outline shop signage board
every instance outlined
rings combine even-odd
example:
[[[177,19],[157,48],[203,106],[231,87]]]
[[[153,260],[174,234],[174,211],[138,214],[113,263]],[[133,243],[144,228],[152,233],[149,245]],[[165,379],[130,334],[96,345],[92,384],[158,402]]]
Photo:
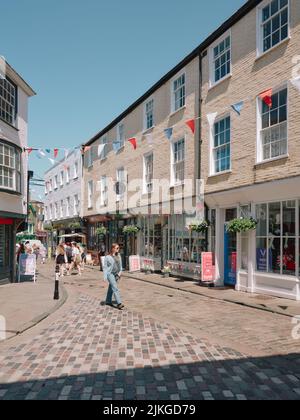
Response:
[[[134,272],[139,272],[141,269],[141,263],[140,256],[130,256],[129,259],[129,271],[133,273]]]
[[[257,270],[261,272],[266,272],[267,270],[267,258],[268,252],[266,248],[258,248],[257,251]],[[269,265],[271,268],[272,264],[272,251],[270,248],[269,253]]]
[[[215,281],[215,276],[216,272],[215,271],[215,267],[213,263],[213,253],[211,252],[204,252],[206,253],[202,253],[202,282],[211,282]]]
[[[35,283],[36,281],[36,262],[37,262],[35,254],[21,254],[19,260],[19,271],[18,280],[20,283],[20,277],[23,276],[32,276],[34,280]]]
[[[0,225],[13,225],[13,219],[7,218],[0,218]]]
[[[155,271],[155,263],[154,259],[146,258],[145,259],[144,257],[140,259],[140,269],[148,269],[153,272]]]

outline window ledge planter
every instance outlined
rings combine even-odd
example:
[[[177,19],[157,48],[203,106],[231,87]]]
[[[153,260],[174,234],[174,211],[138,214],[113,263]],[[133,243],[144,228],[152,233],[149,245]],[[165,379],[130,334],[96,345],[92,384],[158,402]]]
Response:
[[[243,233],[254,230],[256,229],[258,222],[253,218],[237,218],[239,219],[234,219],[231,221],[227,223],[226,228],[227,232],[230,233]]]

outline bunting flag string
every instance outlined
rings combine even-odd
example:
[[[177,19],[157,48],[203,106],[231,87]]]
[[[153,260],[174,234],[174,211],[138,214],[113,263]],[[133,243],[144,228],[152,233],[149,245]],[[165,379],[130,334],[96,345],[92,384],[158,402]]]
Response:
[[[166,136],[168,139],[169,140],[171,140],[173,133],[173,127],[171,127],[166,129],[165,128],[164,132]]]
[[[132,138],[128,140],[132,145],[135,151],[137,148],[137,139],[136,138]]]
[[[195,119],[192,119],[185,122],[185,123],[191,130],[194,135],[195,133]]]
[[[272,100],[273,90],[271,89],[269,89],[259,94],[259,96],[265,103],[267,105],[271,108],[272,108]]]
[[[239,102],[235,104],[231,105],[231,107],[240,117],[241,113],[241,112],[244,106],[244,101],[240,101],[242,102]]]
[[[28,156],[32,154],[33,151],[37,151],[36,157],[41,159],[46,157],[53,166],[55,163],[60,151],[63,151],[65,159],[67,159],[72,150],[80,150],[83,155],[87,152],[96,148],[99,158],[102,155],[105,148],[108,144],[112,144],[112,148],[115,153],[118,153],[121,147],[121,141],[115,140],[109,140],[104,144],[87,146],[83,145],[68,149],[64,148],[38,148],[28,147],[23,149],[24,152],[27,152]],[[274,89],[270,88],[258,94],[255,98],[251,97],[248,97],[241,101],[230,105],[230,108],[240,116],[246,102],[251,101],[256,101],[259,97],[268,107],[272,108],[273,103],[272,98]],[[127,142],[131,144],[135,151],[138,147],[139,141],[145,138],[149,147],[153,147],[154,143],[154,136],[153,132],[148,134],[142,134],[140,138],[134,137],[129,138]],[[201,120],[204,116],[191,118],[183,122],[189,128],[194,135],[196,131],[196,121]],[[168,127],[162,131],[167,139],[171,140],[173,136],[175,127]],[[206,115],[209,125],[212,127],[219,113],[215,112]],[[290,80],[291,84],[300,92],[300,76]],[[53,152],[54,159],[47,157],[46,152],[49,156]]]

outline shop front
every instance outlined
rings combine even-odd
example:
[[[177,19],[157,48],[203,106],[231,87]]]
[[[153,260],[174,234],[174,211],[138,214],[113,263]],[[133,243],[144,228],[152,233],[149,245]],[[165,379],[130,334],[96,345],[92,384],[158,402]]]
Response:
[[[211,207],[210,214],[215,214],[215,237],[210,236],[210,248],[215,251],[216,276],[215,284],[219,286],[229,286],[241,291],[280,297],[296,300],[300,300],[300,234],[300,195],[296,195],[300,181],[299,177],[285,180],[253,186],[206,196],[207,201]],[[250,219],[251,217],[256,220],[257,224],[255,228],[237,233],[229,233],[226,227],[229,222],[236,218]]]
[[[167,264],[171,269],[171,274],[178,276],[197,280],[201,281],[201,255],[208,250],[207,246],[208,244],[206,234],[194,232],[189,229],[190,224],[194,222],[195,218],[187,215],[174,215],[169,216],[168,225],[167,258]]]
[[[8,217],[0,214],[0,284],[3,284],[15,281],[15,270],[16,264],[15,260],[16,254],[16,228],[23,219],[24,221],[24,216],[20,215],[17,220],[14,215]]]
[[[161,271],[161,270],[167,259],[167,255],[166,251],[167,247],[167,237],[168,229],[167,231],[168,216],[149,216],[142,216],[139,221],[141,229],[140,238],[140,247],[139,245],[141,260],[141,270]]]

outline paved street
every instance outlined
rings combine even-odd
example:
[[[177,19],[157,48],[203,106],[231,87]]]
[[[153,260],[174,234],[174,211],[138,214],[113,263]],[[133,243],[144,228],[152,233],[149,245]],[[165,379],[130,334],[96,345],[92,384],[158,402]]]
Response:
[[[87,269],[83,276],[64,277],[65,287],[69,296],[67,302],[59,309],[35,327],[17,337],[0,344],[0,399],[113,399],[122,400],[145,399],[150,400],[221,399],[300,399],[300,342],[291,338],[292,325],[291,318],[183,292],[169,289],[127,278],[122,278],[121,289],[127,309],[122,312],[103,306],[106,290],[101,273]],[[53,268],[48,266],[40,269],[50,278]]]

